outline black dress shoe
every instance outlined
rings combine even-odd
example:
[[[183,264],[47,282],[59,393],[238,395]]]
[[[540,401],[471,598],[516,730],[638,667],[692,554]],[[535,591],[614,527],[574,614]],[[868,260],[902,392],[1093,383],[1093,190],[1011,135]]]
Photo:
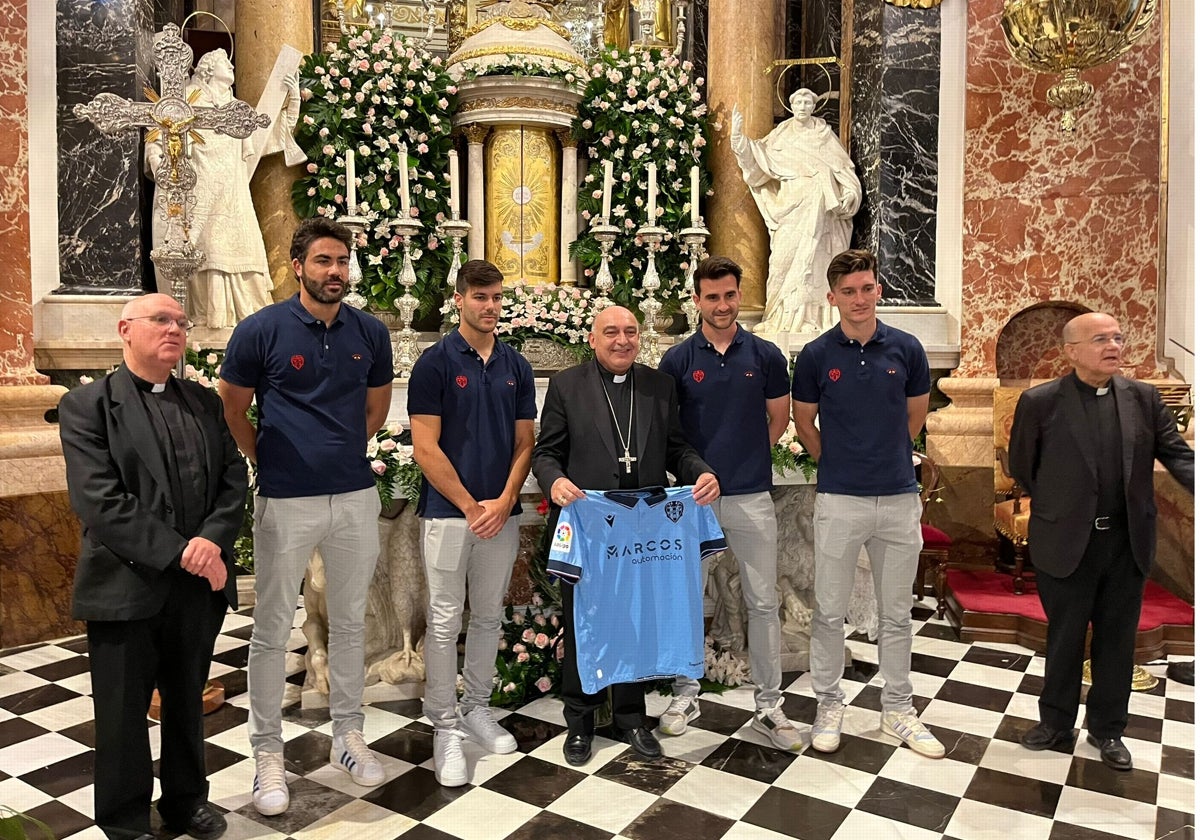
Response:
[[[214,840],[224,834],[227,828],[226,819],[212,804],[205,802],[195,808],[185,823],[180,824],[166,823],[167,827],[172,830],[187,834],[196,840]]]
[[[592,735],[569,735],[564,744],[563,750],[564,756],[568,764],[574,766],[580,766],[586,764],[592,756]]]
[[[634,752],[644,759],[653,760],[661,758],[663,754],[660,744],[649,729],[641,727],[628,730],[620,730],[619,739],[629,744]]]
[[[1089,733],[1087,737],[1088,743],[1099,749],[1102,762],[1111,769],[1119,771],[1132,771],[1132,761],[1130,752],[1125,746],[1120,738],[1113,738],[1099,739]]]
[[[1168,678],[1186,685],[1194,685],[1194,671],[1195,665],[1194,661],[1188,661],[1186,662],[1174,662],[1169,664],[1166,670],[1166,674]]]
[[[1023,734],[1020,739],[1021,745],[1027,749],[1038,751],[1049,749],[1072,742],[1074,738],[1074,731],[1069,729],[1065,730],[1056,730],[1044,723],[1040,722]]]

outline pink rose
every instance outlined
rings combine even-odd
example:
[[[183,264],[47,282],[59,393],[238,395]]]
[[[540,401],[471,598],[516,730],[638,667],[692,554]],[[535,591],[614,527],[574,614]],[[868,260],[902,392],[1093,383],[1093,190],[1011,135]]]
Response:
[[[526,646],[520,643],[515,643],[512,647],[513,652],[518,654],[526,651]]]
[[[535,635],[534,643],[538,649],[544,649],[549,644],[550,640],[548,636],[544,633],[539,633]]]
[[[552,683],[548,676],[543,676],[536,681],[535,686],[540,692],[544,693],[549,692],[552,687]]]
[[[533,620],[535,625],[540,627],[546,625],[546,619],[544,615],[540,614],[536,614]]]
[[[529,661],[530,656],[528,652],[521,652],[517,657],[517,663],[525,663]]]
[[[383,475],[386,471],[387,468],[384,462],[377,459],[371,462],[371,469],[378,475]]]
[[[342,77],[339,82],[342,88],[346,89],[350,88],[352,84],[349,78],[345,77]]]
[[[523,641],[528,643],[534,641],[536,634],[534,630],[530,628],[526,628],[523,632],[521,637]]]

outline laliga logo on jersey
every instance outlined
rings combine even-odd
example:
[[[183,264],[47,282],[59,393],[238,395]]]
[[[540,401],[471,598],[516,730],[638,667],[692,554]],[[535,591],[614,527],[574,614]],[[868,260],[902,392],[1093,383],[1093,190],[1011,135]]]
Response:
[[[561,523],[557,526],[554,537],[555,548],[564,550],[569,549],[572,539],[572,531],[571,526],[567,523]]]
[[[294,369],[301,370],[305,363],[304,357],[298,354],[291,357],[290,362]]]
[[[831,381],[836,382],[841,378],[841,371],[837,368],[829,369],[828,376]]]
[[[696,383],[702,382],[705,377],[704,370],[696,370],[692,372],[692,377]]]
[[[669,501],[664,507],[664,513],[673,523],[677,523],[681,519],[684,514],[684,506],[682,502],[676,501]]]

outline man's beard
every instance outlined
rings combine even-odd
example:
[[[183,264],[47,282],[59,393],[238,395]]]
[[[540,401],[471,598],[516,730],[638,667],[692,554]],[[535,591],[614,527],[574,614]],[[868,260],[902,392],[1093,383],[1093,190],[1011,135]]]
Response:
[[[339,280],[341,287],[338,292],[329,292],[324,289],[324,281],[317,280],[302,272],[301,281],[310,297],[322,304],[330,304],[339,303],[348,292],[348,283],[344,280]]]

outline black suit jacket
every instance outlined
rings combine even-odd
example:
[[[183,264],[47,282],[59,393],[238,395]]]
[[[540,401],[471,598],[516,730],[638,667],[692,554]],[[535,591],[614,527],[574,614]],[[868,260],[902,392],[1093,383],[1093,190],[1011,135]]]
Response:
[[[620,453],[614,434],[599,372],[594,362],[589,361],[560,373],[551,379],[544,403],[539,434],[532,458],[532,470],[540,487],[555,509],[550,490],[556,479],[566,476],[581,489],[606,490],[619,488],[621,466],[617,460]],[[639,364],[633,366],[636,439],[631,451],[636,458],[639,481],[643,486],[666,485],[668,471],[684,484],[691,484],[703,473],[713,471],[687,442],[680,425],[674,379],[666,374]]]
[[[1070,375],[1027,390],[1021,395],[1015,412],[1009,447],[1010,467],[1013,477],[1030,495],[1029,551],[1034,566],[1055,577],[1067,577],[1077,568],[1084,554],[1097,513],[1096,456],[1079,389]],[[1143,573],[1148,573],[1154,561],[1156,505],[1154,501],[1153,468],[1156,458],[1189,490],[1194,490],[1194,453],[1177,432],[1175,421],[1154,386],[1115,375],[1112,380],[1121,434],[1125,501],[1133,555]]]
[[[190,537],[202,536],[220,546],[229,574],[224,594],[235,609],[237,596],[232,564],[234,543],[243,521],[247,487],[247,468],[225,423],[221,402],[215,393],[190,380],[177,382],[203,433],[208,472],[208,490],[204,520],[196,535],[176,532],[167,462],[159,446],[148,414],[128,369],[123,365],[104,378],[71,391],[62,398],[58,412],[70,501],[82,524],[82,547],[74,581],[73,618],[102,621],[142,619],[153,616],[162,608],[170,588],[169,574],[186,574],[177,565]]]

